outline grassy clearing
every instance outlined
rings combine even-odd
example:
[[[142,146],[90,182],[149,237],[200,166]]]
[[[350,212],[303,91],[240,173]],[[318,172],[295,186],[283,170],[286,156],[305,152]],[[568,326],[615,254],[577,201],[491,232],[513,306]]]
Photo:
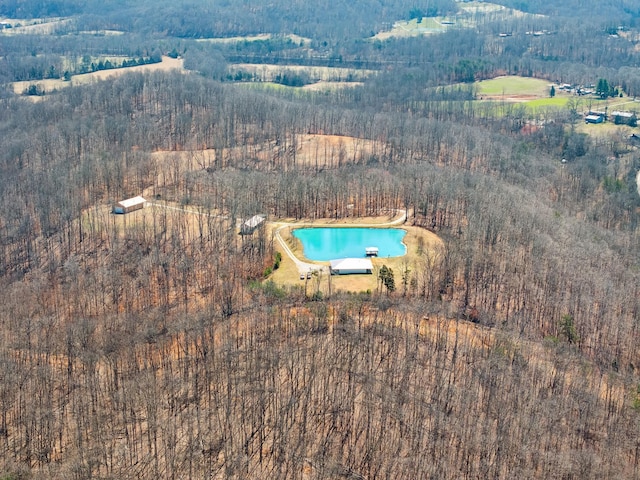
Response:
[[[473,2],[461,2],[460,7],[462,11],[470,13],[479,14],[487,14],[491,13],[502,12],[507,13],[513,15],[521,15],[525,13],[523,11],[508,8],[504,6],[487,2],[471,1]]]
[[[471,2],[465,2],[461,5],[461,9],[465,11],[475,12],[490,13],[508,10],[507,8],[501,5],[485,2],[473,1]]]
[[[292,92],[300,91],[299,87],[292,87],[272,82],[237,82],[237,85],[254,90],[269,92],[283,92],[287,91]]]
[[[315,82],[319,81],[330,82],[347,82],[362,81],[376,73],[374,70],[333,67],[301,66],[297,65],[252,64],[236,64],[229,67],[230,73],[241,72],[252,75],[257,80],[261,82],[273,82],[277,76],[287,72],[291,72],[295,74],[304,75]]]
[[[476,83],[479,95],[526,95],[548,97],[550,88],[549,81],[529,77],[509,76],[502,76],[489,80],[480,81]]]
[[[107,29],[103,30],[83,31],[79,31],[78,34],[84,35],[101,37],[108,36],[120,36],[125,34],[126,32],[118,30],[112,30]]]
[[[334,169],[341,165],[366,162],[373,156],[379,155],[380,149],[384,149],[384,144],[361,138],[333,135],[304,134],[295,136],[295,161],[298,166],[305,166],[313,170],[326,169]],[[151,153],[151,157],[157,161],[159,170],[158,183],[161,184],[162,169],[169,168],[173,165],[179,164],[183,171],[201,171],[206,167],[211,166],[223,158],[227,161],[236,164],[242,163],[242,159],[247,159],[247,145],[232,148],[177,151],[159,151]],[[274,157],[283,156],[279,161],[285,161],[290,160],[291,151],[283,152],[282,147],[273,141],[252,144],[249,148],[252,168],[267,170],[273,169]]]
[[[559,108],[565,108],[571,97],[559,97],[557,96],[552,98],[542,98],[529,101],[525,102],[526,107],[529,109],[535,109],[548,107]]]
[[[440,33],[446,30],[447,26],[441,23],[442,19],[429,17],[423,17],[419,23],[417,19],[413,19],[409,21],[399,21],[395,22],[389,31],[380,32],[371,38],[375,40],[385,40],[392,37],[407,37]]]
[[[505,7],[501,5],[485,2],[472,1],[474,2],[456,2],[459,6],[459,10],[456,14],[445,17],[423,17],[419,24],[416,18],[409,21],[399,21],[395,22],[390,30],[378,33],[371,38],[375,40],[385,40],[394,37],[404,37],[435,34],[443,32],[448,28],[455,25],[473,28],[478,24],[480,18],[486,15],[491,15],[494,20],[508,20],[514,18],[520,18],[526,16],[535,17],[540,15],[529,14],[518,10]]]
[[[545,17],[545,15],[535,14],[528,13],[520,10],[506,7],[502,5],[486,2],[476,1],[468,2],[458,2],[460,6],[460,10],[458,17],[466,17],[467,22],[463,22],[471,26],[476,25],[475,17],[481,15],[491,15],[494,20],[500,19],[503,20],[507,20],[513,18],[518,18],[527,17],[531,18],[540,17]]]
[[[599,124],[587,124],[581,121],[575,125],[575,131],[579,133],[585,133],[595,138],[610,139],[617,136],[621,139],[625,139],[634,132],[637,132],[637,128],[633,128],[626,125],[617,125],[612,122],[606,122]]]
[[[544,113],[546,111],[561,110],[565,110],[568,108],[568,104],[570,100],[570,97],[557,97],[552,98],[544,98],[536,99],[524,102],[523,104],[527,111],[532,114],[540,113]]]
[[[333,82],[325,81],[320,81],[315,83],[306,85],[301,89],[316,92],[332,92],[344,88],[351,88],[364,85],[364,82],[343,82],[337,81]]]
[[[58,33],[60,28],[69,26],[71,24],[72,20],[68,18],[49,18],[27,19],[0,19],[5,25],[8,25],[12,28],[6,28],[0,29],[0,35],[5,35],[9,36],[14,35],[50,35]]]
[[[226,37],[206,38],[195,40],[198,42],[221,44],[225,44],[245,42],[251,42],[275,40],[280,39],[291,40],[293,43],[301,45],[307,45],[311,43],[311,39],[293,34],[275,36],[271,34],[259,34],[257,35]]]
[[[166,57],[162,57],[162,62],[158,63],[121,68],[108,69],[85,74],[81,74],[72,76],[70,81],[65,81],[61,79],[51,79],[28,81],[13,82],[11,85],[14,93],[21,95],[30,85],[39,85],[45,93],[50,93],[70,86],[83,85],[133,72],[144,72],[177,70],[184,71],[183,60]]]
[[[640,103],[628,97],[623,97],[625,98],[611,99],[599,101],[607,104],[610,111],[611,110],[632,111],[636,112],[640,111]]]

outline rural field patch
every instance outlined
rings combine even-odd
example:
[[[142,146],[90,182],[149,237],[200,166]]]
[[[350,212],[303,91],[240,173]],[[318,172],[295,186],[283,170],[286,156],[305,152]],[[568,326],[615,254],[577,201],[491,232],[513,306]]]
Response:
[[[395,22],[390,30],[377,33],[377,34],[370,38],[376,40],[385,40],[394,37],[407,37],[440,33],[446,30],[447,25],[443,24],[440,19],[429,17],[423,17],[419,24],[417,19],[413,19],[408,21],[399,21]]]
[[[229,66],[229,70],[232,74],[236,72],[242,72],[250,75],[260,82],[273,82],[278,76],[288,72],[307,75],[309,79],[315,82],[319,81],[330,82],[343,82],[362,81],[376,73],[375,70],[360,69],[333,67],[325,67],[290,65],[258,64],[254,64],[242,63]]]
[[[257,35],[226,37],[204,38],[195,40],[198,42],[207,43],[228,44],[232,43],[265,41],[281,39],[286,39],[290,40],[294,43],[304,45],[311,43],[311,39],[293,34],[278,36],[270,34],[259,34]]]
[[[69,26],[71,24],[72,20],[68,18],[54,18],[32,19],[4,19],[0,18],[3,24],[10,27],[0,29],[0,35],[52,35],[58,33],[60,28]]]
[[[480,81],[476,83],[478,90],[478,95],[485,96],[499,96],[522,95],[527,95],[539,97],[548,97],[551,84],[545,80],[527,77],[513,76],[502,76],[489,80]]]
[[[161,63],[156,63],[129,67],[117,68],[102,70],[84,74],[80,74],[72,76],[70,81],[65,81],[62,79],[50,79],[12,82],[11,86],[15,94],[21,94],[32,85],[40,86],[45,93],[50,93],[71,86],[89,84],[101,80],[122,75],[128,73],[179,70],[184,72],[183,60],[164,56]]]

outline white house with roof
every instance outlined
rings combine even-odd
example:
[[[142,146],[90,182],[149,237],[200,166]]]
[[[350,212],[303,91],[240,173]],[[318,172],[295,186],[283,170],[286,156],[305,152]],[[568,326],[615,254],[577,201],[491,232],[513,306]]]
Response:
[[[637,118],[635,112],[621,111],[614,111],[610,113],[610,118],[612,118],[615,124],[622,124],[635,126],[633,125],[637,122]]]
[[[120,214],[125,214],[137,210],[144,208],[146,201],[142,196],[137,196],[127,199],[123,200],[114,205],[113,209],[113,213]]]

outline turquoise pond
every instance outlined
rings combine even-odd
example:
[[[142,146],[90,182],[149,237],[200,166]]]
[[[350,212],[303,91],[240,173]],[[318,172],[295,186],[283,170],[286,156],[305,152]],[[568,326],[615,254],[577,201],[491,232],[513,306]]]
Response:
[[[319,261],[326,261],[345,258],[358,258],[365,257],[365,247],[379,247],[378,257],[394,257],[406,255],[406,248],[402,241],[407,232],[403,229],[391,228],[384,229],[374,228],[322,228],[303,228],[294,230],[293,235],[300,240],[303,246],[304,256],[310,260]]]

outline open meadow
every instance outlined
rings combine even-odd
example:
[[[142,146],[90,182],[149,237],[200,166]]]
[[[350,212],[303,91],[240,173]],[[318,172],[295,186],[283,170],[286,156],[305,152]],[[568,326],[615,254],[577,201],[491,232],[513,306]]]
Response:
[[[232,76],[235,74],[240,73],[250,76],[253,81],[264,82],[274,82],[278,76],[289,73],[306,76],[311,82],[360,82],[370,77],[376,73],[374,70],[336,67],[326,67],[287,65],[263,64],[253,64],[241,63],[229,65],[229,71]]]
[[[415,18],[407,21],[398,21],[393,24],[389,30],[380,32],[370,38],[373,40],[386,40],[395,37],[407,37],[440,33],[446,30],[451,25],[442,23],[444,20],[431,17],[424,17],[419,20]]]
[[[537,99],[541,97],[549,97],[549,93],[551,85],[548,81],[531,77],[511,76],[501,76],[488,80],[484,80],[476,83],[478,90],[478,95],[483,97],[483,99],[504,99],[508,101],[526,100]]]
[[[445,31],[450,28],[466,27],[474,28],[485,19],[509,21],[515,18],[528,17],[533,18],[537,16],[490,2],[456,2],[459,11],[450,15],[431,17],[413,18],[409,20],[398,20],[387,30],[379,32],[370,39],[382,41],[392,38],[397,38],[437,34]]]
[[[38,86],[44,94],[51,93],[70,86],[85,85],[99,81],[129,73],[137,72],[141,73],[145,72],[164,71],[179,70],[184,72],[184,61],[180,58],[172,58],[164,55],[161,62],[135,66],[102,70],[84,74],[73,75],[69,81],[61,79],[49,79],[13,82],[11,86],[14,93],[20,95],[33,85]]]
[[[264,42],[276,39],[277,40],[284,39],[300,45],[306,45],[310,43],[311,39],[294,34],[278,35],[269,34],[263,33],[265,34],[249,35],[243,36],[221,37],[196,39],[197,42],[217,44],[229,44],[245,42]]]
[[[17,35],[53,35],[58,33],[59,31],[72,25],[72,19],[66,18],[50,18],[20,19],[4,19],[0,16],[0,23],[6,27],[0,29],[0,35],[12,36]]]

